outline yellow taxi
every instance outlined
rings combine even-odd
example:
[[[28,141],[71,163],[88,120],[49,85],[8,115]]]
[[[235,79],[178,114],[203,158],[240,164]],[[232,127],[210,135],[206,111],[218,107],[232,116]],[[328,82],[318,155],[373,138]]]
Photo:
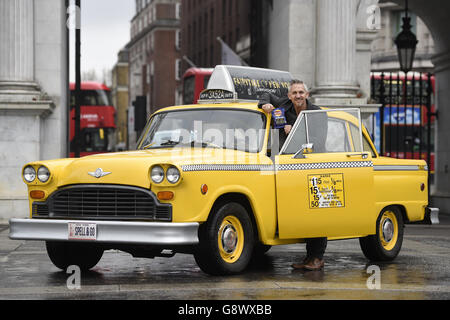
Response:
[[[298,118],[283,146],[278,146],[277,130],[272,129],[271,116],[259,109],[255,100],[239,97],[241,91],[247,94],[252,90],[279,90],[285,88],[288,75],[262,69],[256,69],[256,81],[242,82],[256,68],[217,66],[207,90],[203,92],[199,104],[163,108],[151,116],[138,142],[137,150],[89,156],[77,159],[64,159],[27,163],[23,169],[23,180],[28,186],[30,215],[28,219],[10,219],[10,239],[45,240],[48,254],[54,265],[62,269],[75,264],[86,270],[95,267],[106,249],[118,249],[139,257],[172,256],[177,253],[193,254],[198,265],[204,272],[216,275],[240,273],[245,269],[253,255],[264,254],[271,246],[304,242],[305,238],[326,237],[330,240],[359,238],[363,253],[370,260],[392,260],[398,255],[402,244],[404,224],[423,220],[438,223],[438,209],[427,207],[427,164],[422,160],[400,160],[379,156],[362,122],[359,109],[326,109],[302,112]],[[222,81],[222,88],[213,87]]]

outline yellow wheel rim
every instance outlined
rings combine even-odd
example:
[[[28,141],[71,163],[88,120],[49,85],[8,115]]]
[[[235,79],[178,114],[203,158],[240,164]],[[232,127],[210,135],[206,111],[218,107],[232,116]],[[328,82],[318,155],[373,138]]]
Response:
[[[241,255],[243,250],[244,244],[244,232],[241,224],[238,218],[230,215],[224,218],[220,226],[218,233],[218,245],[220,254],[223,260],[228,263],[233,263],[237,261]]]
[[[398,236],[398,222],[395,213],[391,211],[385,211],[382,216],[380,220],[379,229],[379,236],[381,243],[382,247],[386,250],[390,251],[394,248],[397,242]]]

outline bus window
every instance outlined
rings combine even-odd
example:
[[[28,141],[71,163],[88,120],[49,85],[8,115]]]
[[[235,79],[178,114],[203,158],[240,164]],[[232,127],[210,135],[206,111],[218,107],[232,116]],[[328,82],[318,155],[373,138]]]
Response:
[[[183,98],[183,103],[186,104],[192,104],[194,100],[195,77],[195,76],[192,75],[184,79]]]
[[[203,87],[204,85],[204,88],[208,88],[207,87],[210,77],[210,75],[205,75],[204,78],[203,83],[204,83]]]
[[[100,153],[114,151],[115,143],[115,133],[116,123],[115,125],[116,110],[112,104],[111,93],[110,89],[103,84],[95,82],[81,82],[80,125],[80,156],[96,153]],[[75,84],[70,82],[70,122],[69,127],[70,149],[69,157],[75,157],[75,99]]]
[[[101,90],[82,90],[81,93],[81,106],[111,106],[111,100],[110,93],[109,91]],[[73,90],[71,91],[70,100],[70,105],[71,109],[75,107],[75,94]]]

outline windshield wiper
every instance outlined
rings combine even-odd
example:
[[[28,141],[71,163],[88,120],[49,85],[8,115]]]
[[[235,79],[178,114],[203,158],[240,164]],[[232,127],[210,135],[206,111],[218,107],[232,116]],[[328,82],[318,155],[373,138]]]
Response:
[[[220,146],[210,142],[198,141],[194,140],[186,143],[183,143],[179,141],[174,141],[169,139],[169,140],[163,142],[158,145],[155,146],[154,143],[144,146],[143,149],[146,149],[150,147],[172,146],[180,145],[181,146],[198,147],[205,148],[209,147],[222,149],[223,147]]]
[[[160,146],[174,146],[179,144],[181,142],[177,141],[173,141],[169,139],[169,140],[166,141],[160,144]]]
[[[195,147],[208,148],[206,147],[218,148],[222,149],[224,148],[211,142],[200,141],[196,140],[192,140],[191,142],[183,144],[186,145],[190,145],[191,147]]]

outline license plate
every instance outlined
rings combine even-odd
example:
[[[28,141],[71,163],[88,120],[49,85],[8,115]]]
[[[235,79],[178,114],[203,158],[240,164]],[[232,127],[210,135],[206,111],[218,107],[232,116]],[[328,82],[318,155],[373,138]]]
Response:
[[[97,225],[94,223],[75,223],[69,222],[68,225],[68,239],[71,240],[96,240],[97,238]]]

